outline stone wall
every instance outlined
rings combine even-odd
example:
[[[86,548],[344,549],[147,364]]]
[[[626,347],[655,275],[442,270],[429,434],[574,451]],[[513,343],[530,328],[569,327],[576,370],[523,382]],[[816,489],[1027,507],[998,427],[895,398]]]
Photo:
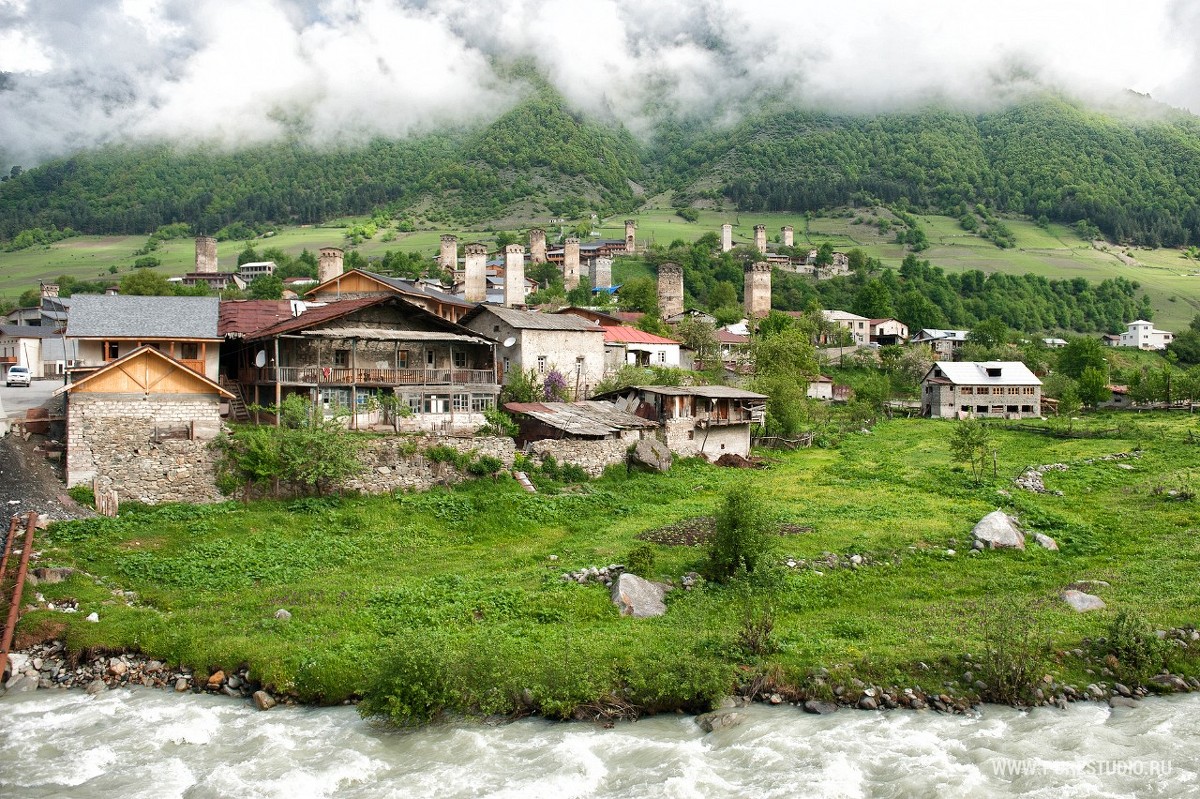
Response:
[[[437,446],[449,446],[461,452],[473,452],[475,458],[484,455],[498,458],[507,470],[512,468],[515,451],[514,441],[510,438],[492,437],[465,438],[426,436],[397,436],[364,440],[359,456],[365,468],[362,473],[346,481],[345,489],[369,494],[388,493],[397,490],[425,490],[435,486],[461,482],[465,477],[450,465],[431,461],[423,454],[427,449]]]
[[[590,477],[599,477],[608,466],[625,463],[627,450],[640,439],[637,431],[624,431],[623,438],[615,439],[587,440],[564,439],[558,440],[543,440],[532,442],[527,447],[529,454],[540,461],[544,461],[547,456],[552,456],[560,463],[567,463],[577,465],[586,471]]]
[[[115,489],[122,500],[135,500],[152,504],[176,501],[209,502],[221,499],[214,485],[213,454],[207,444],[220,432],[219,404],[216,395],[137,395],[73,393],[67,404],[67,486],[89,485],[95,477],[101,488]]]
[[[744,457],[749,455],[750,446],[749,423],[741,424],[715,425],[705,428],[697,428],[693,419],[683,418],[666,420],[660,437],[673,453],[682,457],[703,456],[712,462],[725,454],[734,454]]]

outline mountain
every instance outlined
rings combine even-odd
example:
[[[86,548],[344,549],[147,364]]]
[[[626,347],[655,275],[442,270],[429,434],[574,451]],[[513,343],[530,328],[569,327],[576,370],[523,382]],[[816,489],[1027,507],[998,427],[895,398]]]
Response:
[[[81,153],[26,170],[0,184],[0,239],[34,227],[68,227],[86,233],[144,233],[176,221],[186,222],[205,233],[232,223],[306,223],[383,208],[437,223],[477,224],[515,214],[578,217],[588,212],[619,213],[638,205],[636,190],[674,191],[677,204],[723,202],[745,211],[813,211],[850,204],[889,204],[962,215],[978,203],[995,210],[1068,223],[1086,220],[1114,240],[1169,246],[1200,242],[1200,119],[1135,104],[1123,110],[1098,111],[1056,94],[1035,95],[1003,108],[977,113],[931,107],[902,113],[853,114],[770,106],[727,127],[701,120],[663,120],[648,141],[639,141],[621,125],[583,117],[543,84],[501,118],[474,129],[445,131],[402,140],[377,140],[360,147],[322,150],[289,141],[239,150],[115,146]]]

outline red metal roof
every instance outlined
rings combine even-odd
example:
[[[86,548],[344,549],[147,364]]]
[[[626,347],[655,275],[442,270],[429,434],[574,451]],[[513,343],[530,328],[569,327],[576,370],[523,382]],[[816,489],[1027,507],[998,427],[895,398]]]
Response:
[[[715,338],[719,343],[732,344],[745,344],[749,343],[749,336],[740,334],[733,333],[724,329],[720,329],[715,332]]]
[[[360,309],[391,300],[404,301],[394,295],[382,294],[356,299],[339,300],[324,306],[311,307],[298,317],[293,317],[289,314],[288,318],[253,332],[252,338],[262,338],[314,327],[324,322],[339,318]],[[417,309],[424,313],[423,309]]]
[[[221,302],[219,307],[218,332],[220,336],[244,336],[265,328],[292,317],[291,302],[287,300],[231,300]]]
[[[678,341],[655,335],[638,329],[625,326],[602,326],[606,343],[630,343],[653,344],[679,344]]]

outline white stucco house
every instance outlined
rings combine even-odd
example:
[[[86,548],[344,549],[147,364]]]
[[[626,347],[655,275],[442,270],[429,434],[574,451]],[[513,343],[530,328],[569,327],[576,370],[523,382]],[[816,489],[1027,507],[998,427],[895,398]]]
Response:
[[[1119,346],[1126,347],[1133,347],[1145,350],[1163,350],[1173,341],[1174,334],[1170,331],[1156,330],[1151,322],[1142,319],[1128,323],[1126,332],[1120,334]]]

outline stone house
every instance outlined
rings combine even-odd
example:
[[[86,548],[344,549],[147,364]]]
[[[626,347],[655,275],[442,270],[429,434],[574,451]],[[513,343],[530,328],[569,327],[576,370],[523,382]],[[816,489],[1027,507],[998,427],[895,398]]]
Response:
[[[143,345],[59,389],[55,395],[66,394],[66,480],[68,487],[97,481],[98,487],[116,489],[120,498],[152,503],[175,501],[208,501],[216,499],[208,443],[221,431],[220,402],[232,396],[217,383],[152,346]]]
[[[587,397],[605,374],[605,349],[604,328],[572,314],[550,314],[491,305],[478,305],[461,319],[461,324],[477,334],[495,342],[502,382],[506,384],[514,373],[533,371],[541,380],[552,371],[556,371],[566,379],[568,391],[577,399]]]
[[[1041,382],[1022,362],[946,362],[934,364],[923,378],[921,403],[925,417],[956,418],[976,417],[987,418],[1023,418],[1041,416]]]
[[[178,363],[214,381],[218,379],[221,337],[218,332],[219,302],[217,297],[89,295],[73,296],[65,335],[68,342],[73,342],[77,363],[70,371],[73,378],[123,358],[126,353],[143,346],[154,347]]]
[[[290,394],[301,394],[322,406],[328,414],[347,410],[352,428],[384,421],[385,409],[393,400],[412,413],[393,420],[393,429],[436,431],[472,431],[484,423],[483,411],[494,408],[499,394],[493,343],[395,294],[367,296],[314,306],[308,304],[299,314],[245,335],[240,342],[231,342],[227,362],[229,371],[235,370],[247,400],[261,405],[278,404]]]
[[[603,326],[606,355],[606,366],[608,370],[615,371],[625,365],[667,367],[679,368],[680,364],[680,342],[624,325]]]
[[[910,340],[910,344],[923,346],[929,349],[934,360],[953,360],[957,353],[966,342],[969,331],[963,330],[933,329],[921,329],[918,334]]]
[[[672,452],[685,457],[702,456],[709,460],[715,460],[726,453],[746,457],[750,452],[751,426],[764,422],[767,396],[727,386],[713,385],[709,386],[655,386],[629,387],[600,395],[595,399],[610,400],[620,410],[625,410],[660,424],[659,437]]]
[[[519,430],[516,440],[517,446],[531,455],[544,459],[552,456],[558,462],[576,464],[593,476],[599,476],[608,466],[626,462],[628,448],[644,437],[653,436],[659,425],[655,422],[616,408],[612,403],[591,400],[566,403],[557,402],[535,403],[507,403],[504,407],[516,420]]]

